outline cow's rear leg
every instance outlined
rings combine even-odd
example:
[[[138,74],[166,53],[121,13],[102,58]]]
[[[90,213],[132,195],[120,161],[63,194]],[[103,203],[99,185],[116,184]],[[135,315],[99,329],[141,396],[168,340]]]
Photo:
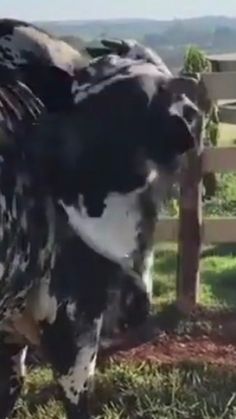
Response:
[[[44,324],[43,328],[42,343],[47,356],[53,367],[62,391],[62,396],[68,419],[86,419],[90,418],[88,403],[88,395],[95,368],[102,320],[101,317],[90,320],[83,319],[83,316],[76,316],[73,304],[71,304],[59,309],[56,320],[52,325]]]
[[[17,399],[20,394],[23,382],[25,371],[25,360],[27,348],[17,344],[11,342],[11,336],[2,332],[0,335],[0,419],[4,419],[9,418],[13,410]]]

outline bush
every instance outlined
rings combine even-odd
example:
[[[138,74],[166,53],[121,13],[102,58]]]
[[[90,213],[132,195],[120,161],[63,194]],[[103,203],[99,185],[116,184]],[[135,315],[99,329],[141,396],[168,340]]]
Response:
[[[204,206],[204,214],[208,216],[236,216],[236,173],[226,173],[222,174],[217,174],[217,182],[218,184],[214,198],[208,201],[205,201]]]

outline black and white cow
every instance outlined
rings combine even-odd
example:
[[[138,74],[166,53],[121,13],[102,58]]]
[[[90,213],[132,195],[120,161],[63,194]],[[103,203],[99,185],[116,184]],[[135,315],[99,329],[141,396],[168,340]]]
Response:
[[[73,107],[71,92],[68,88],[68,75],[78,76],[79,82],[84,83],[81,71],[88,60],[77,51],[64,42],[29,23],[10,19],[0,19],[0,64],[17,74],[17,79],[26,83],[43,102],[50,112],[60,111],[64,106]],[[153,244],[157,210],[152,191],[154,187],[154,181],[148,191],[142,192],[141,197],[143,218],[142,229],[142,242],[136,250],[133,260],[133,266],[136,272],[142,275],[143,282],[138,284],[131,279],[127,282],[127,276],[114,280],[114,287],[111,291],[111,301],[103,321],[103,331],[105,335],[112,335],[117,326],[129,325],[135,325],[147,318],[152,290],[152,277],[151,272],[153,261]],[[141,59],[146,62],[154,64],[164,75],[171,76],[170,72],[161,59],[156,53],[133,40],[115,41],[103,40],[106,49],[106,53],[111,52],[122,57],[137,60]],[[95,51],[90,49],[88,52],[95,56]],[[115,273],[111,276],[115,278]]]
[[[152,272],[154,261],[154,246],[155,230],[158,214],[158,210],[155,199],[153,199],[153,191],[160,187],[161,183],[154,181],[148,189],[140,195],[141,199],[142,217],[143,221],[142,226],[142,242],[133,256],[133,268],[142,278],[142,286],[133,288],[132,281],[125,283],[123,287],[120,287],[120,283],[114,282],[114,287],[111,291],[111,296],[106,315],[104,315],[103,328],[104,335],[111,338],[118,324],[122,329],[125,327],[138,325],[146,319],[150,311],[150,305],[152,298],[152,289],[153,285]],[[170,71],[161,58],[156,52],[134,40],[115,40],[105,39],[101,41],[101,47],[88,47],[87,50],[92,57],[97,58],[107,55],[114,54],[124,58],[143,61],[155,65],[157,69],[168,77],[172,75]],[[163,191],[159,191],[159,195],[163,195]],[[167,188],[165,184],[165,194]],[[146,296],[144,290],[146,291]]]
[[[53,368],[61,389],[68,418],[88,418],[88,387],[94,371],[103,315],[107,305],[110,283],[113,274],[138,278],[134,271],[133,258],[137,248],[142,247],[144,240],[142,232],[143,212],[141,203],[143,194],[154,185],[152,194],[157,206],[160,199],[159,191],[175,174],[180,162],[181,155],[194,147],[194,131],[199,115],[197,108],[187,97],[176,92],[176,80],[164,74],[154,65],[143,60],[134,60],[111,55],[92,62],[75,77],[65,75],[67,87],[71,93],[71,105],[52,114],[42,111],[38,122],[14,129],[13,143],[4,145],[1,149],[1,217],[2,221],[0,299],[0,324],[1,332],[0,365],[3,370],[0,375],[0,419],[7,418],[19,393],[23,378],[25,349],[29,341],[41,346]],[[5,92],[7,106],[22,120],[15,106],[14,89],[9,87],[9,93]],[[1,124],[6,130],[6,116]]]
[[[48,111],[55,112],[66,106],[73,106],[71,92],[68,88],[67,75],[78,75],[87,61],[86,57],[62,41],[31,24],[13,19],[0,19],[0,65],[17,75],[17,79],[25,82],[44,103]],[[127,275],[114,281],[114,290],[111,290],[111,305],[104,316],[103,332],[110,337],[118,325],[134,325],[145,319],[148,313],[149,302],[151,294],[151,277],[149,273],[151,266],[152,254],[150,250],[156,219],[156,210],[151,191],[152,185],[149,190],[141,194],[143,216],[142,231],[142,244],[137,249],[134,261],[135,270],[139,273],[143,272],[143,283],[138,284],[132,280],[128,281]],[[113,40],[112,45],[114,52],[119,52],[116,44]],[[147,61],[146,49],[142,48],[143,59]],[[136,56],[131,52],[134,59],[141,58]],[[132,52],[134,49],[134,44],[132,44]],[[116,275],[114,271],[112,278]]]
[[[133,285],[132,280],[121,287],[119,282],[114,282],[114,287],[111,291],[111,296],[106,315],[104,315],[103,328],[104,335],[108,337],[112,337],[118,324],[122,329],[125,327],[138,325],[146,320],[150,310],[150,305],[152,298],[153,277],[152,272],[154,261],[155,230],[159,209],[153,196],[153,189],[156,193],[159,188],[158,195],[167,198],[174,192],[170,189],[168,195],[167,178],[164,183],[154,181],[147,191],[140,193],[142,214],[142,242],[133,256],[133,269],[141,276],[142,280],[141,286]],[[131,59],[136,61],[141,60],[144,62],[152,64],[166,77],[173,77],[171,72],[161,58],[155,51],[133,39],[118,40],[104,39],[101,42],[101,47],[88,47],[87,50],[90,55],[96,59],[100,57],[113,54],[123,58]],[[193,87],[192,80],[187,81],[185,77],[177,77],[174,82],[176,95],[184,91],[195,101],[197,102],[196,91]]]

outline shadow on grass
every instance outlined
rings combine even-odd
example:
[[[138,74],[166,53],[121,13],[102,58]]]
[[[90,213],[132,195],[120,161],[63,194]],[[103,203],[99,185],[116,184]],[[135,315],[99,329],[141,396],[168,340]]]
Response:
[[[163,250],[157,250],[156,253],[156,258],[154,268],[157,273],[168,274],[172,274],[170,273],[176,272],[177,262],[177,254],[176,250],[169,249],[165,250],[161,249]]]
[[[174,292],[176,284],[177,255],[176,249],[169,249],[165,250],[163,249],[161,250],[157,250],[155,255],[154,272],[153,293],[155,297],[163,297],[168,299],[168,296]]]
[[[236,308],[236,263],[234,267],[229,267],[225,266],[222,270],[216,271],[213,269],[205,269],[203,277],[203,286],[208,287],[209,290],[212,296],[213,300],[219,303],[219,305],[223,305],[227,308]]]
[[[204,258],[212,256],[236,256],[236,243],[230,243],[228,244],[222,244],[216,245],[202,251],[201,256]]]

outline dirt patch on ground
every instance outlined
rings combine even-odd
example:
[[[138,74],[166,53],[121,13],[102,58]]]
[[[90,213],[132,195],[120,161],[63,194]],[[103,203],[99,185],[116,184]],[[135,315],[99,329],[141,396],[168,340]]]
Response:
[[[215,342],[207,337],[198,338],[188,337],[182,338],[174,336],[165,336],[164,338],[160,338],[148,343],[142,344],[135,348],[111,352],[100,357],[100,361],[102,362],[113,359],[119,361],[141,361],[167,363],[174,363],[173,364],[186,361],[190,361],[199,362],[197,361],[207,362],[224,365],[236,365],[236,346],[229,344],[224,344],[221,342]]]
[[[112,360],[128,362],[142,361],[151,362],[156,362],[164,364],[175,364],[187,361],[204,362],[227,366],[236,366],[236,312],[209,310],[203,307],[198,307],[190,316],[182,316],[174,307],[170,307],[158,315],[152,316],[146,323],[135,329],[128,331],[109,340],[103,338],[98,357],[98,365],[103,366]],[[32,350],[29,354],[28,361],[30,365],[41,365],[42,359],[42,354]]]
[[[153,316],[146,324],[135,330],[126,333],[101,348],[98,359],[99,365],[111,360],[111,359],[130,362],[135,361],[146,361],[173,364],[186,361],[205,362],[223,365],[227,365],[236,366],[236,312],[207,310],[199,306],[189,317],[179,315],[173,308],[161,316]]]

